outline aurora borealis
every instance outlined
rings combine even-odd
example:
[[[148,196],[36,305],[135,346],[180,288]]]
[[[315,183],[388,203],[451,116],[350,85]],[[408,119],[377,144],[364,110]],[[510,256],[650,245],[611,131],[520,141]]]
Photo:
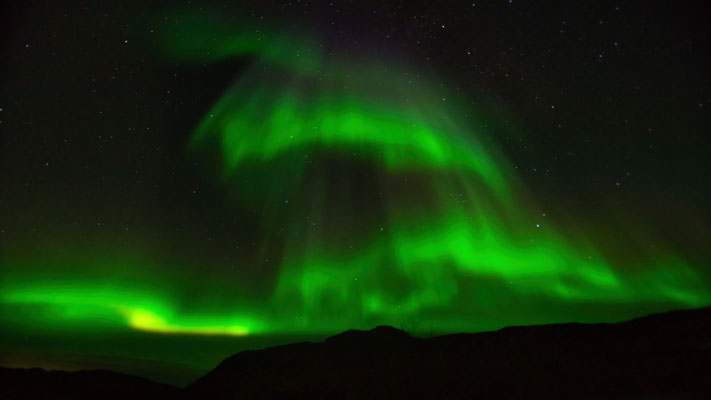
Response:
[[[64,61],[63,57],[101,48],[101,42],[64,44],[37,37],[38,47],[55,48],[54,77],[42,78],[33,43],[19,49],[5,68],[2,104],[2,234],[0,245],[0,328],[6,327],[9,346],[0,351],[62,352],[58,345],[36,346],[20,339],[24,334],[43,335],[101,337],[131,336],[136,343],[166,339],[197,354],[206,340],[314,336],[379,325],[418,326],[418,334],[478,331],[506,326],[571,321],[614,321],[655,311],[711,305],[708,241],[708,188],[696,138],[708,118],[697,109],[707,106],[708,97],[669,107],[675,111],[691,139],[671,139],[678,133],[650,134],[669,125],[660,105],[621,99],[614,112],[593,96],[569,95],[569,103],[522,106],[533,90],[559,92],[521,78],[515,92],[489,75],[457,73],[455,66],[471,62],[459,41],[442,39],[428,46],[441,68],[417,58],[423,49],[406,50],[378,42],[376,28],[357,30],[354,16],[342,17],[350,36],[337,38],[330,24],[283,23],[285,7],[248,12],[207,11],[194,5],[175,8],[155,5],[119,11],[122,23],[87,35],[113,41],[106,60]],[[104,346],[73,349],[74,353],[176,361],[207,369],[220,358],[182,359],[169,351]],[[17,11],[17,15],[43,15],[60,35],[68,31],[58,9]],[[665,161],[627,149],[656,140]],[[670,91],[669,99],[696,96],[685,76]],[[598,73],[624,81],[629,74],[623,61]],[[580,73],[590,67],[572,67],[563,56],[550,67]],[[512,65],[510,74],[541,70],[542,60],[532,56],[537,67]],[[626,54],[617,48],[618,56],[644,60],[644,46]],[[587,148],[591,136],[607,142],[598,153]],[[550,158],[552,167],[525,167],[529,161]],[[460,37],[471,30],[454,12],[447,17],[460,22]],[[403,41],[417,31],[402,19]],[[650,70],[672,68],[655,59],[646,65]],[[457,25],[436,23],[430,29],[438,33]],[[578,89],[597,88],[574,76]],[[626,133],[630,124],[644,125],[641,133]],[[486,12],[506,14],[509,2]],[[599,52],[591,57],[589,64],[607,62]],[[643,71],[640,85],[657,80]],[[503,36],[524,48],[525,38]],[[566,117],[546,116],[566,106]],[[573,160],[573,155],[587,152],[597,156]],[[688,68],[695,71],[696,59],[689,55]],[[481,54],[496,46],[481,43]],[[15,26],[15,38],[28,29]],[[583,131],[585,140],[569,145]],[[583,172],[571,177],[574,164]],[[495,27],[481,28],[495,36]]]

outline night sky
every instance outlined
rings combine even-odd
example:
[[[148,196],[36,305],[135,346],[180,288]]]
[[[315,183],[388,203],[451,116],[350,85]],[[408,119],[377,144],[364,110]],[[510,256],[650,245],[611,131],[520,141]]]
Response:
[[[203,371],[237,350],[387,324],[421,334],[490,330],[504,326],[562,322],[618,321],[654,312],[711,305],[708,132],[710,93],[709,19],[700,2],[545,2],[499,0],[482,2],[265,1],[262,6],[216,2],[12,2],[0,14],[0,365],[76,368],[98,365],[141,372],[166,381],[182,379],[159,374],[145,363],[180,363]]]

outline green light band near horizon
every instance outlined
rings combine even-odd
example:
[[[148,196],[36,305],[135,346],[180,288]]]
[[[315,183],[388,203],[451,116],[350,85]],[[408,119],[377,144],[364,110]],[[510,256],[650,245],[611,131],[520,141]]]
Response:
[[[80,247],[60,261],[35,255],[22,259],[3,258],[0,278],[0,306],[17,314],[6,318],[41,329],[82,329],[90,326],[163,333],[236,336],[265,334],[331,332],[383,324],[398,326],[407,319],[424,320],[434,332],[470,331],[516,324],[605,319],[604,312],[588,312],[591,304],[623,308],[628,316],[639,303],[659,308],[704,306],[711,303],[711,293],[692,265],[668,246],[640,256],[640,260],[653,260],[632,272],[595,249],[584,235],[557,232],[554,224],[536,221],[539,210],[507,160],[486,137],[485,122],[458,96],[444,90],[436,79],[414,67],[344,55],[327,56],[313,41],[278,33],[229,34],[223,27],[207,34],[211,25],[197,23],[170,41],[169,52],[186,60],[212,63],[231,56],[255,57],[251,66],[230,86],[198,125],[188,146],[190,153],[205,155],[218,147],[223,175],[211,177],[242,199],[233,203],[235,211],[258,203],[264,216],[259,229],[267,240],[279,236],[276,275],[266,291],[253,296],[248,272],[220,279],[209,274],[192,281],[217,257],[206,253],[204,265],[189,265],[143,279],[141,271],[154,269],[150,261],[131,261],[107,268],[107,275],[88,274],[106,260],[124,258],[120,250],[109,250],[99,259]],[[347,178],[363,169],[387,184],[369,184],[366,178],[355,187]],[[254,172],[266,174],[258,184],[242,184]],[[200,38],[227,35],[228,39],[204,42]],[[80,273],[61,274],[68,263]],[[237,271],[257,267],[246,263],[235,265]],[[265,252],[269,245],[260,243],[253,251]],[[363,209],[366,196],[373,208]]]

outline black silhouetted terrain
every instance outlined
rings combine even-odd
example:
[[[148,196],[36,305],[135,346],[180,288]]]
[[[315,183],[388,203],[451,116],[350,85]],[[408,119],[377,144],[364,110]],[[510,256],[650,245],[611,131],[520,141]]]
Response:
[[[711,307],[657,314],[617,324],[561,324],[506,328],[493,332],[448,335],[426,339],[412,338],[405,332],[389,327],[379,327],[369,331],[348,331],[318,343],[305,342],[240,353],[226,359],[213,370],[178,393],[171,392],[171,388],[126,376],[103,378],[107,385],[125,384],[119,390],[141,392],[143,397],[131,395],[125,398],[238,399],[303,398],[341,399],[402,398],[482,399],[499,398],[711,399]],[[60,386],[60,390],[108,390],[92,375],[100,372],[87,372]],[[32,390],[50,378],[25,376],[18,382],[10,382],[11,390]],[[17,371],[3,370],[0,385],[5,386],[6,376]]]
[[[102,370],[68,372],[64,371],[46,371],[38,368],[30,369],[13,369],[0,367],[0,399],[5,400],[72,400],[76,399],[87,400],[132,400],[181,398],[182,393],[177,387],[156,383],[144,378]]]
[[[223,361],[219,366],[187,388],[189,394],[198,398],[235,399],[293,396],[307,398],[527,398],[577,398],[584,397],[607,398],[704,398],[703,393],[711,395],[711,308],[654,315],[618,324],[563,324],[505,328],[495,332],[447,335],[428,339],[417,339],[391,327],[379,327],[371,331],[349,331],[328,339],[323,343],[301,343],[255,351],[242,352]]]

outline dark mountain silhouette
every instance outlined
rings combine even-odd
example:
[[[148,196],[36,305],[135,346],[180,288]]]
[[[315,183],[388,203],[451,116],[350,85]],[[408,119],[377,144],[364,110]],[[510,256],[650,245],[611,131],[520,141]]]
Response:
[[[283,397],[318,398],[559,398],[701,398],[711,391],[711,342],[711,308],[653,315],[619,324],[561,324],[505,328],[494,332],[448,335],[427,339],[416,339],[394,328],[380,327],[370,331],[349,331],[332,337],[321,343],[300,343],[261,350],[242,352],[225,360],[215,369],[185,389],[190,396],[197,398],[231,399]]]
[[[13,369],[0,367],[0,400],[90,400],[100,399],[111,400],[178,399],[183,395],[178,387],[156,383],[145,378],[122,374],[110,371],[100,370],[68,372],[64,371],[47,371],[38,368],[30,369]]]
[[[71,373],[59,380],[57,373],[32,370],[0,370],[0,398],[90,398],[70,395],[74,393],[124,393],[123,398],[245,399],[294,398],[351,399],[392,398],[441,398],[446,399],[501,398],[711,399],[711,307],[693,310],[674,311],[614,324],[580,324],[576,323],[504,328],[494,332],[448,335],[424,339],[414,338],[399,329],[383,326],[367,331],[351,330],[331,337],[320,343],[304,342],[239,353],[224,360],[215,369],[182,390],[134,377],[102,371]],[[51,386],[68,395],[45,397],[4,397],[6,393],[45,393]],[[94,398],[113,398],[102,394]]]

